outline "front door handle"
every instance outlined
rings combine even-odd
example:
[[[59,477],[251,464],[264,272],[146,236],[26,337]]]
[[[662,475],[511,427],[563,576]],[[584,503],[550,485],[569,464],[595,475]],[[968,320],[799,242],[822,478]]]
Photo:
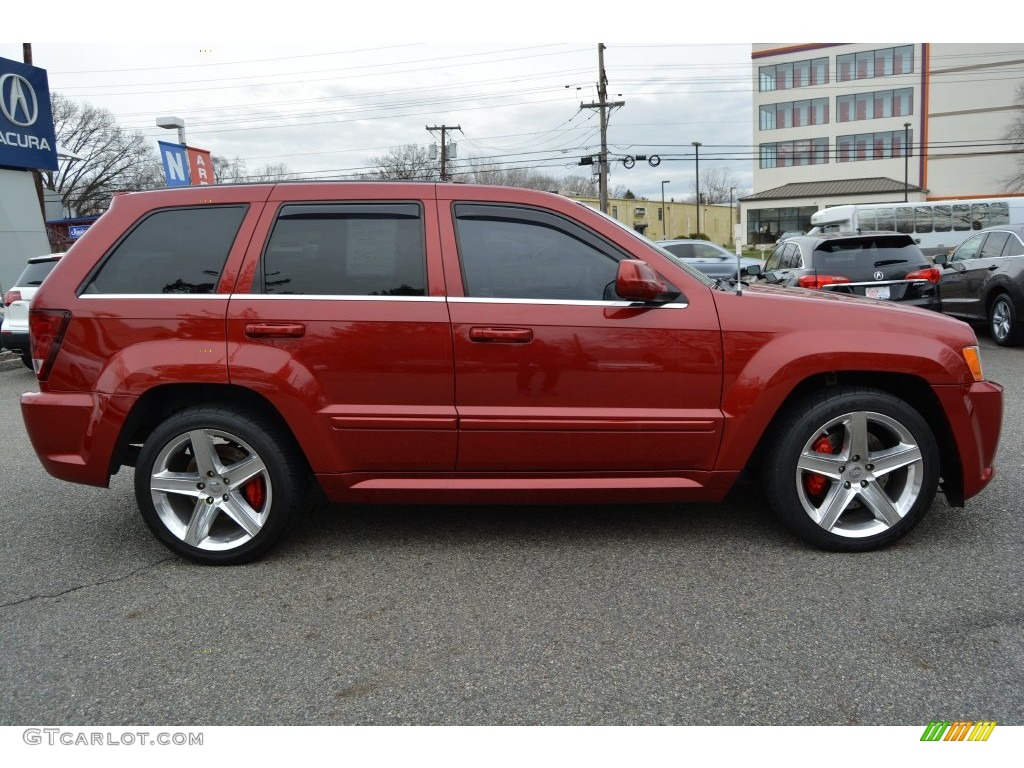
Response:
[[[471,327],[469,333],[469,339],[473,342],[529,343],[533,338],[533,332],[530,328],[484,327]]]
[[[245,325],[245,332],[246,336],[256,338],[292,338],[303,337],[305,330],[304,325],[299,323],[250,323]]]

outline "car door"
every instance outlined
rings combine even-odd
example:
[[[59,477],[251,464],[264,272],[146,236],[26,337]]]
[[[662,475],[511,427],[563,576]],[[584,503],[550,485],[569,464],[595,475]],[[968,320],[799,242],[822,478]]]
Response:
[[[984,243],[988,237],[988,233],[982,232],[969,237],[955,249],[944,266],[940,283],[941,306],[944,313],[966,318],[984,318],[984,310],[978,315],[978,300],[971,290],[971,284],[976,283],[980,274],[979,261]]]
[[[630,253],[567,215],[533,206],[455,199],[460,190],[454,187],[450,207],[439,200],[456,369],[456,402],[460,426],[458,469],[467,472],[576,473],[586,471],[648,471],[711,468],[723,425],[719,402],[722,372],[720,331],[708,286],[691,276],[684,295],[664,306],[632,305],[613,294],[617,263]],[[660,268],[678,270],[665,258]],[[664,259],[651,248],[648,257]]]
[[[451,336],[440,268],[432,187],[424,185],[411,196],[408,185],[359,185],[323,188],[298,186],[277,188],[262,217],[228,311],[229,368],[232,382],[249,388],[272,401],[295,431],[317,473],[453,471],[457,440]]]

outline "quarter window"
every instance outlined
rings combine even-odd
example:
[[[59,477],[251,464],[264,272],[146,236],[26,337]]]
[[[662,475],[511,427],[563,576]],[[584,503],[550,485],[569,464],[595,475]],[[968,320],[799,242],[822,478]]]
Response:
[[[120,294],[205,294],[214,293],[227,258],[248,206],[206,206],[157,211],[139,222],[105,260],[85,288],[85,293]]]
[[[425,255],[421,206],[416,203],[384,203],[326,204],[290,204],[282,208],[263,256],[262,291],[269,294],[343,295],[373,296],[421,296],[426,294]]]

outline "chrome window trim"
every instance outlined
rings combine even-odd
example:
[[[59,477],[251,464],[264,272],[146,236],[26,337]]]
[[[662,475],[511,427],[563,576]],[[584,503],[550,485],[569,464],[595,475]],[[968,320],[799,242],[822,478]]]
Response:
[[[595,306],[620,308],[637,307],[664,308],[688,308],[688,302],[673,302],[661,304],[651,304],[621,300],[608,301],[602,300],[565,300],[543,299],[515,298],[452,297],[447,300],[452,303],[508,304],[519,305],[586,306]]]
[[[153,294],[145,293],[139,294],[123,293],[84,293],[79,296],[80,299],[143,299],[147,300],[154,299],[205,299],[226,300],[231,298],[231,294],[219,293],[166,293]]]
[[[445,302],[445,296],[388,296],[366,295],[330,294],[274,294],[252,293],[238,293],[232,294],[232,298],[256,299],[278,301],[282,300],[355,301],[392,301],[415,302]]]

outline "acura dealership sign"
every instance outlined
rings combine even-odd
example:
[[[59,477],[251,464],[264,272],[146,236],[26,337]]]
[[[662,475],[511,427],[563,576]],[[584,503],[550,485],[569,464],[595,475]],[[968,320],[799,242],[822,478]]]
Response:
[[[56,138],[51,110],[47,74],[45,70],[8,59],[0,58],[0,167],[57,170]]]

